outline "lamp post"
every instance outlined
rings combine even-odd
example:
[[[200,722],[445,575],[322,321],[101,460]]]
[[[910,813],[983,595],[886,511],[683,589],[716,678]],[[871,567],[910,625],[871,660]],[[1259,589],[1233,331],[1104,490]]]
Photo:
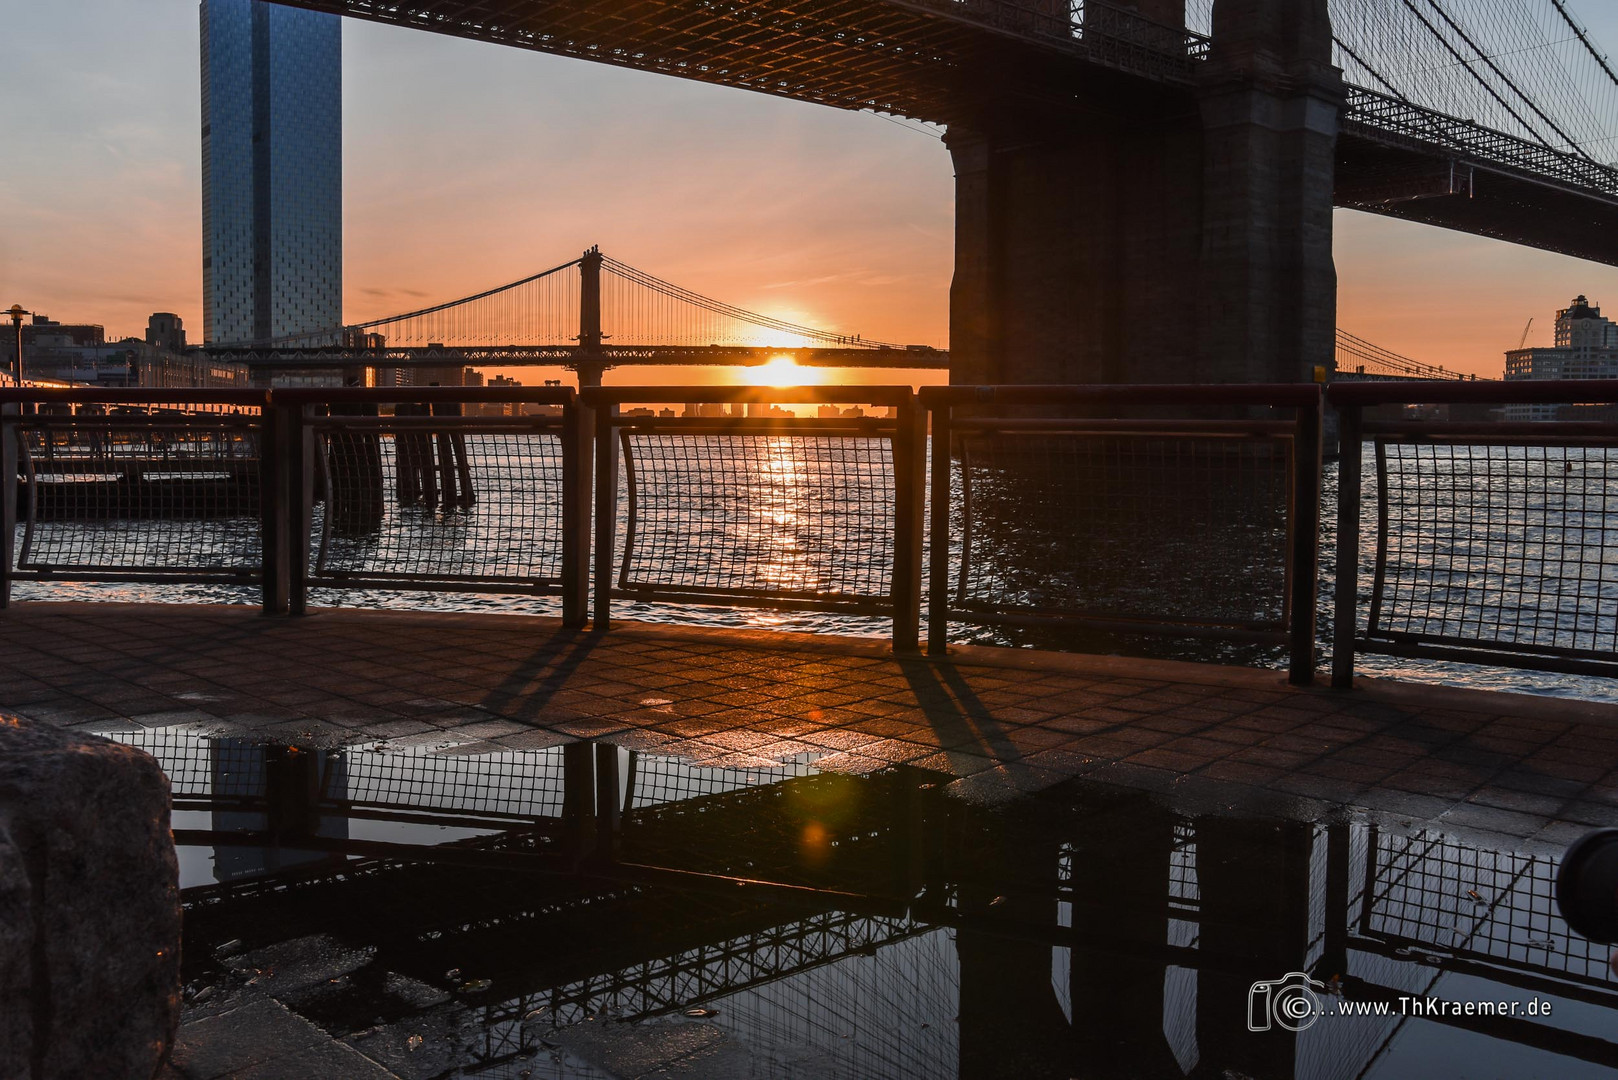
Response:
[[[22,329],[24,316],[31,314],[15,303],[7,312],[13,322],[16,345],[14,376],[16,387],[21,387],[23,375],[23,344]]]

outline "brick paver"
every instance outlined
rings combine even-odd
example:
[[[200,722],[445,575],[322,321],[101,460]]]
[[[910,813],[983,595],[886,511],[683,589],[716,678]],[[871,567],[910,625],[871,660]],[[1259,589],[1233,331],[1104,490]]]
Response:
[[[964,646],[944,662],[895,657],[880,640],[626,623],[603,635],[563,630],[555,621],[536,617],[330,610],[299,619],[266,618],[247,608],[31,602],[0,613],[0,710],[94,732],[192,724],[209,731],[321,744],[386,741],[532,749],[571,739],[601,739],[711,765],[742,767],[793,760],[860,774],[903,762],[951,774],[958,795],[992,802],[1075,778],[1209,797],[1224,805],[1306,800],[1352,806],[1559,845],[1591,825],[1618,825],[1618,706],[1370,680],[1353,693],[1288,687],[1279,673],[1170,662]]]

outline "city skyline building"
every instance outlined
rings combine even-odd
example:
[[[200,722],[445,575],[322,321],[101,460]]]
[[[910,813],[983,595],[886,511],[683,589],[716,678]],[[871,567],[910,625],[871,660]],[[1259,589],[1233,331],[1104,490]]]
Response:
[[[201,63],[204,339],[209,344],[263,342],[328,330],[342,323],[342,167],[341,18],[255,0],[202,0],[199,10]]]
[[[154,312],[149,318],[145,338],[146,344],[176,352],[184,352],[187,347],[186,336],[182,319],[172,312]]]
[[[1602,315],[1600,306],[1591,304],[1583,294],[1575,297],[1569,306],[1557,312],[1553,347],[1520,348],[1506,352],[1505,379],[1509,381],[1528,380],[1601,379],[1618,378],[1618,323]],[[1509,421],[1533,421],[1567,418],[1569,406],[1553,404],[1513,404],[1506,407],[1504,416]]]

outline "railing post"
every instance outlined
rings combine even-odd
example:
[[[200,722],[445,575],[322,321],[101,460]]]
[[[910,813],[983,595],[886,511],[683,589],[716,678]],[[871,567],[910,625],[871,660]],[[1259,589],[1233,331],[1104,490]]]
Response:
[[[1351,851],[1350,825],[1343,821],[1336,821],[1326,826],[1326,861],[1324,877],[1325,921],[1323,936],[1324,947],[1320,961],[1323,971],[1330,974],[1339,974],[1348,971],[1349,924],[1354,905],[1350,901],[1350,883],[1349,878]]]
[[[15,555],[16,512],[19,494],[18,475],[19,462],[18,443],[20,435],[20,403],[0,403],[0,610],[9,606]]]
[[[893,607],[892,633],[894,652],[914,652],[918,649],[923,541],[922,525],[925,504],[926,434],[926,415],[913,393],[897,409],[899,421],[894,445],[895,487],[896,500],[892,591]]]
[[[285,614],[288,610],[288,593],[291,576],[289,548],[292,489],[288,477],[290,462],[289,447],[296,427],[291,419],[292,407],[275,402],[272,397],[262,406],[259,426],[260,478],[261,575],[262,609],[264,614]]]
[[[931,421],[930,563],[928,577],[928,654],[935,656],[946,656],[950,589],[949,551],[952,463],[951,404],[942,399],[928,414]]]
[[[1363,411],[1360,405],[1343,405],[1339,407],[1339,434],[1336,561],[1333,618],[1332,687],[1349,690],[1353,684],[1355,640],[1357,625],[1358,574],[1361,523]]]
[[[295,485],[290,503],[294,511],[288,545],[290,576],[288,588],[288,614],[301,616],[307,613],[310,542],[313,520],[314,472],[317,451],[323,453],[325,447],[317,445],[316,433],[309,422],[313,415],[313,405],[301,405],[289,415],[295,431],[290,443],[293,448],[292,467],[289,471],[289,481]],[[325,494],[327,514],[331,513],[332,495],[329,490]]]
[[[623,799],[622,772],[619,767],[619,746],[611,743],[599,742],[593,744],[595,753],[596,837],[595,855],[606,860],[615,860],[619,852],[622,825],[621,814]]]
[[[594,853],[597,838],[594,818],[597,804],[596,787],[596,754],[592,743],[580,741],[566,744],[562,747],[563,771],[562,840],[564,853],[574,859],[585,859]]]
[[[591,494],[593,470],[593,412],[579,396],[564,404],[563,455],[562,619],[564,627],[577,629],[586,625],[589,615]]]
[[[1324,404],[1317,387],[1317,399],[1311,404],[1297,408],[1294,441],[1294,480],[1292,496],[1292,565],[1290,607],[1289,681],[1295,685],[1309,685],[1314,681],[1322,447],[1322,412]]]
[[[604,401],[595,405],[595,450],[596,466],[593,630],[604,631],[610,627],[611,596],[613,581],[618,484],[617,480],[618,458],[614,432],[615,406]]]

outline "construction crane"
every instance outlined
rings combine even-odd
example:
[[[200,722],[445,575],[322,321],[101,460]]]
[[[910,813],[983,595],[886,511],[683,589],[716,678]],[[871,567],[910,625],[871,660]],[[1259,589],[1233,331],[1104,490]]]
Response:
[[[1526,346],[1526,341],[1533,322],[1533,317],[1530,317],[1526,325],[1519,343],[1518,349],[1521,350]]]

